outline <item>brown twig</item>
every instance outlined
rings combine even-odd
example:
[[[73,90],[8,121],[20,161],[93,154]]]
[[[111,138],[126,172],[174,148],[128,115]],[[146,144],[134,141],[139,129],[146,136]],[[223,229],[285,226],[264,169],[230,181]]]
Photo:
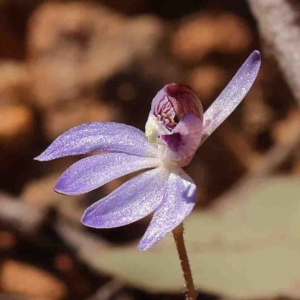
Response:
[[[300,6],[299,1],[293,0],[249,0],[249,3],[255,17],[258,22],[260,33],[267,44],[266,48],[274,54],[293,93],[299,104],[300,104],[300,57],[299,53],[300,45]]]
[[[45,214],[39,211],[33,207],[23,202],[8,195],[0,193],[0,218],[2,223],[6,223],[12,225],[14,229],[18,229],[25,233],[32,233],[38,229],[40,225],[43,221],[45,217]]]
[[[112,299],[113,296],[122,289],[124,288],[125,284],[117,279],[113,279],[111,280],[100,288],[99,289],[94,295],[87,299],[88,300],[107,300]]]

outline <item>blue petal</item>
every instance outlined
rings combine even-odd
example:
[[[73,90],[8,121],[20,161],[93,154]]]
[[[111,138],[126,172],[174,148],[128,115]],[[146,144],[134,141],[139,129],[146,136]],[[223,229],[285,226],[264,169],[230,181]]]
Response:
[[[233,78],[218,97],[207,110],[204,115],[204,120],[203,122],[204,126],[202,140],[202,144],[206,139],[207,137],[211,135],[214,130],[229,116],[243,99],[246,95],[252,86],[257,76],[261,63],[260,54],[258,51],[254,51],[247,59],[241,67],[237,72]]]
[[[155,157],[156,153],[155,147],[149,143],[144,133],[138,129],[128,125],[110,122],[103,123],[97,122],[92,123],[88,123],[77,126],[69,130],[58,137],[42,154],[35,158],[36,160],[43,161],[51,160],[62,157],[73,155],[83,154],[95,151],[105,151],[120,152],[140,156],[148,156]]]
[[[146,172],[129,180],[109,195],[90,206],[85,212],[82,218],[82,223],[87,226],[95,228],[111,228],[126,225],[136,221],[146,216],[152,212],[158,207],[162,200],[164,187],[165,187],[169,173],[166,170],[159,168]]]
[[[161,163],[157,158],[151,158],[135,156],[122,153],[107,153],[105,154],[101,154],[88,157],[78,161],[65,171],[59,179],[55,187],[55,190],[60,193],[68,195],[77,195],[85,193],[95,189],[114,179],[122,176],[142,169],[156,167]]]
[[[179,174],[173,173],[170,174],[166,187],[162,203],[155,212],[151,222],[139,245],[139,249],[143,251],[148,249],[179,225],[191,212],[195,204],[196,194],[196,186],[190,177],[183,172]]]

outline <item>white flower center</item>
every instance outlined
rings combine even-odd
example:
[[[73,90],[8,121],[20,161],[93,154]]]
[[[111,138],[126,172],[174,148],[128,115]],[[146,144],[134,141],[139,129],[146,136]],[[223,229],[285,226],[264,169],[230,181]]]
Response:
[[[160,159],[162,166],[170,171],[174,171],[173,172],[182,170],[178,163],[179,162],[172,159],[171,159],[170,155],[170,151],[171,151],[168,147],[167,143],[159,137],[163,134],[170,134],[169,130],[165,128],[160,116],[157,117],[153,115],[149,115],[145,128],[145,134],[149,141],[151,143],[155,144],[157,147],[158,154],[158,158]]]
[[[150,143],[156,143],[159,136],[159,129],[160,125],[158,119],[153,115],[149,115],[148,119],[145,126],[145,134],[148,139]]]
[[[145,128],[145,134],[148,139],[150,143],[160,144],[159,136],[163,134],[170,134],[169,130],[166,128],[165,128],[164,124],[160,115],[157,116],[157,117],[151,114],[150,114],[146,123]]]

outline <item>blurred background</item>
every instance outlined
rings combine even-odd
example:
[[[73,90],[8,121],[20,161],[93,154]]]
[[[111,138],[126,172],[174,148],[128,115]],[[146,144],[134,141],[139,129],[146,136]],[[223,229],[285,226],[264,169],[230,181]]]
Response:
[[[231,116],[203,145],[192,162],[186,169],[198,186],[198,199],[197,206],[186,226],[186,239],[200,299],[275,299],[300,298],[300,221],[300,150],[300,123],[299,98],[291,75],[284,67],[297,66],[291,54],[286,64],[281,64],[282,53],[266,40],[259,28],[266,28],[258,13],[260,1],[234,0],[230,1],[188,0],[108,0],[88,1],[0,0],[0,247],[1,253],[0,276],[0,299],[86,299],[91,300],[182,299],[183,284],[172,238],[168,237],[148,252],[140,253],[137,249],[138,241],[147,227],[150,217],[125,227],[107,230],[92,230],[83,227],[80,222],[81,215],[88,205],[108,194],[129,177],[122,177],[87,195],[75,197],[67,197],[56,194],[53,187],[60,174],[79,157],[70,157],[51,162],[40,163],[34,160],[58,135],[78,124],[94,121],[114,121],[129,124],[144,130],[152,98],[166,83],[179,82],[190,85],[199,97],[205,109],[213,102],[249,54],[256,49],[262,51],[262,67],[257,80],[247,97]],[[276,1],[272,3],[285,2],[299,12],[291,1]],[[299,29],[299,19],[291,25]],[[272,20],[280,25],[280,18]]]

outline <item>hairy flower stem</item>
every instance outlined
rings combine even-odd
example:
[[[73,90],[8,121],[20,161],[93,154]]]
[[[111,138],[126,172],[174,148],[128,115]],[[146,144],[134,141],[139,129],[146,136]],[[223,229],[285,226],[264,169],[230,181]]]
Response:
[[[183,223],[182,223],[176,227],[173,231],[173,234],[178,254],[180,259],[181,265],[182,270],[185,282],[186,290],[185,294],[186,296],[186,300],[195,300],[196,298],[196,291],[194,285],[191,271],[187,254],[183,236]]]

